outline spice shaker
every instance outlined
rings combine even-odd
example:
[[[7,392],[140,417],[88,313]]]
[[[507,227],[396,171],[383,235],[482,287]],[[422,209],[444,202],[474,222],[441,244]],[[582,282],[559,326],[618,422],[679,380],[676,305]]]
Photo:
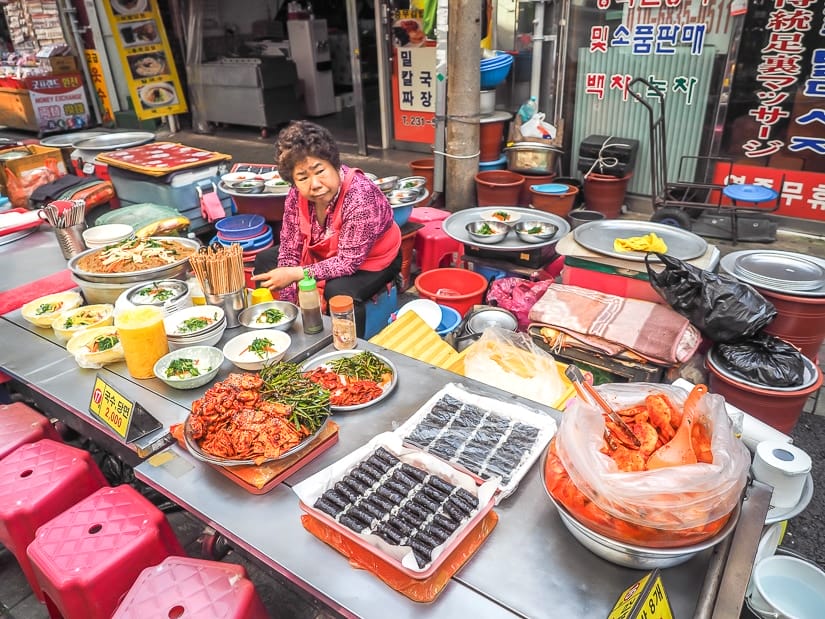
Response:
[[[337,295],[329,298],[329,304],[332,327],[333,344],[336,349],[341,350],[346,350],[354,348],[357,342],[357,338],[354,311],[354,306],[352,297],[345,295]]]
[[[304,271],[304,278],[298,282],[298,299],[302,320],[304,333],[309,334],[317,334],[323,330],[323,325],[320,307],[320,300],[315,279],[311,277],[309,272],[306,268]]]

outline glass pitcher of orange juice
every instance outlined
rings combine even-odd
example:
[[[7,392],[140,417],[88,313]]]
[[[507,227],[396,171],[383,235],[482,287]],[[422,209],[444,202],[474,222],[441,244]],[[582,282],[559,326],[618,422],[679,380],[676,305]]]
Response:
[[[114,321],[124,353],[127,368],[132,377],[139,379],[154,378],[154,364],[163,356],[169,352],[169,348],[163,321],[164,315],[162,308],[151,306],[141,306],[124,310],[116,316]]]

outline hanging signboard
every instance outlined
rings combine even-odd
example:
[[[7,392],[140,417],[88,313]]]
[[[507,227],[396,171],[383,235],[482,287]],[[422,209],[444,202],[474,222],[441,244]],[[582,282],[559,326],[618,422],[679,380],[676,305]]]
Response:
[[[417,11],[400,11],[392,28],[394,52],[392,77],[393,123],[395,139],[401,141],[432,144],[435,136],[435,99],[436,59],[435,47],[427,46],[422,17]]]
[[[88,49],[84,51],[91,80],[91,88],[99,100],[102,116],[101,123],[105,125],[114,121],[114,114],[112,109],[111,100],[103,75],[103,68],[97,50]]]
[[[136,114],[140,120],[187,112],[187,108],[167,37],[159,13],[156,0],[103,0],[118,49]]]
[[[87,127],[90,122],[90,116],[88,103],[83,86],[82,76],[78,73],[67,73],[67,74],[40,76],[26,78],[25,83],[29,93],[34,113],[40,133],[45,134]]]

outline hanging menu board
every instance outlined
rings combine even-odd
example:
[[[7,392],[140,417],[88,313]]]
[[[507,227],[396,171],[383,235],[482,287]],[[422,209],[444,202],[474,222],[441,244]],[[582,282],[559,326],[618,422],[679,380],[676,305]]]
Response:
[[[187,112],[187,108],[167,37],[159,13],[156,0],[103,0],[118,49],[136,113],[140,120]]]

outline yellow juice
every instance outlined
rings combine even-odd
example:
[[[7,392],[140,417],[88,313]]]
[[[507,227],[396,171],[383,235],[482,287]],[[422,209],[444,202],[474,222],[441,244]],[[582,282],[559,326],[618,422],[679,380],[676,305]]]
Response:
[[[124,310],[115,317],[115,324],[123,350],[128,371],[136,379],[154,378],[153,366],[161,357],[169,352],[168,343],[163,322],[164,314],[160,308],[151,306],[143,306]]]

